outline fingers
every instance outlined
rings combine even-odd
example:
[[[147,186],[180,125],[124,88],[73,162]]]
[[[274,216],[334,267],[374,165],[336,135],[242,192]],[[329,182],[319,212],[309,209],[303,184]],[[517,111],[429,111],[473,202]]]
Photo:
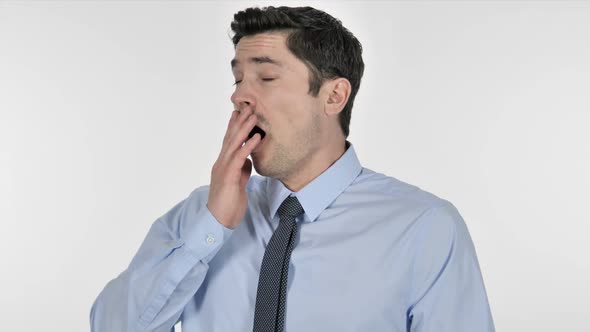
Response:
[[[236,134],[236,133],[248,119],[248,118],[254,114],[255,113],[251,110],[243,110],[241,111],[235,111],[239,113],[239,115],[238,116],[234,122],[235,124],[229,129],[230,131],[230,137]]]
[[[254,137],[248,139],[248,135],[255,125],[257,121],[257,117],[252,110],[246,110],[240,111],[234,110],[231,115],[218,159],[219,162],[226,167],[230,167],[231,169],[238,170],[243,166],[245,160],[255,147],[258,142],[262,140],[262,139],[259,133],[256,138]]]
[[[251,114],[242,122],[241,122],[237,130],[232,138],[229,142],[229,147],[230,151],[234,151],[240,148],[244,142],[248,141],[248,136],[256,124],[257,118],[255,114]]]
[[[235,123],[239,121],[241,117],[245,116],[248,112],[242,112],[238,110],[234,110],[231,115],[226,131],[223,142],[226,143],[233,134],[235,130],[233,129],[235,125]]]
[[[222,149],[222,155],[231,155],[241,147],[243,143],[247,140],[248,135],[254,127],[256,123],[257,119],[256,115],[250,111],[244,111],[235,118],[229,121],[234,121],[229,126],[228,131],[226,134],[226,138],[224,138],[224,143]]]
[[[246,142],[235,154],[234,158],[231,161],[230,167],[235,168],[242,168],[246,159],[252,152],[258,144],[262,139],[260,134],[256,133],[253,137]]]
[[[226,130],[226,137],[228,132],[232,125],[235,121],[236,118],[240,115],[240,111],[238,110],[233,110],[229,121]]]

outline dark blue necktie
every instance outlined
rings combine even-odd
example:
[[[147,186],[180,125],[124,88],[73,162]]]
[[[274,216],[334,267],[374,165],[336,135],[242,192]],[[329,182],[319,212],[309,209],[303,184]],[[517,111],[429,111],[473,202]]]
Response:
[[[304,211],[297,198],[289,196],[285,199],[278,210],[280,220],[279,225],[273,234],[266,248],[262,262],[258,285],[254,319],[254,332],[282,332],[284,328],[286,293],[290,258],[297,233],[296,217],[302,214]]]

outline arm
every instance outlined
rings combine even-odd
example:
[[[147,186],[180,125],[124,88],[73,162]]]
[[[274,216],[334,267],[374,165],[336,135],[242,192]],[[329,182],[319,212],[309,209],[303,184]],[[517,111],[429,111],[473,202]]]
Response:
[[[248,206],[246,187],[251,175],[252,162],[247,158],[261,140],[261,134],[256,134],[251,138],[247,137],[255,125],[257,118],[253,110],[242,111],[233,111],[228,125],[219,156],[212,168],[210,186],[197,189],[186,199],[178,204],[166,214],[154,222],[139,250],[126,270],[107,284],[93,304],[90,315],[91,330],[95,332],[144,331],[171,331],[181,315],[185,306],[201,285],[208,270],[208,264],[243,218]]]
[[[408,322],[411,332],[428,332],[432,331],[443,332],[494,332],[495,330],[481,273],[474,246],[464,221],[454,206],[447,201],[441,206],[433,208],[425,213],[419,220],[421,229],[414,260],[412,296],[410,306],[408,310]]]
[[[207,187],[202,187],[192,192],[189,197],[176,205],[168,212],[153,223],[147,235],[127,269],[106,285],[93,304],[90,315],[91,330],[95,332],[142,331],[173,331],[173,326],[177,323],[186,304],[194,295],[204,280],[208,269],[208,264],[233,231],[219,223],[213,216],[207,207]]]

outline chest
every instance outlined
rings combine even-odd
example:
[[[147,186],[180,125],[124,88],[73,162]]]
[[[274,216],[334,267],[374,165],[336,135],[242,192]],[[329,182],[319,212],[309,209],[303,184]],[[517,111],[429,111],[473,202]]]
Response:
[[[328,223],[304,223],[299,226],[295,247],[290,259],[285,320],[287,331],[322,330],[355,331],[368,331],[391,330],[391,326],[399,325],[399,331],[404,331],[406,298],[410,282],[410,254],[404,244],[404,239],[393,229],[381,226],[340,228]],[[244,227],[238,229],[211,262],[205,281],[195,297],[195,311],[197,316],[209,317],[199,321],[199,325],[223,312],[232,313],[221,322],[226,325],[220,328],[220,320],[215,324],[203,327],[213,331],[244,331],[251,330],[253,319],[260,268],[266,244],[272,235],[272,229],[259,229]]]

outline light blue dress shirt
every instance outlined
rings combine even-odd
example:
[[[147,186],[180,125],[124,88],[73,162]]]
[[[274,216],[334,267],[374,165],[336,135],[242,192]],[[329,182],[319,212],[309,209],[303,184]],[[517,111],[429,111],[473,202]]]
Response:
[[[259,272],[266,245],[279,223],[278,208],[287,195],[295,195],[306,212],[297,219],[299,230],[290,262],[285,319],[286,332],[332,331],[459,332],[494,332],[494,325],[475,249],[464,220],[451,203],[417,187],[362,167],[352,145],[347,141],[347,150],[333,165],[298,192],[293,193],[278,180],[253,175],[247,185],[248,209],[240,225],[232,230],[221,225],[207,208],[208,186],[200,187],[153,223],[145,239],[127,269],[108,283],[95,300],[90,313],[91,329],[96,332],[139,331],[174,331],[174,325],[181,320],[183,332],[252,331]]]

